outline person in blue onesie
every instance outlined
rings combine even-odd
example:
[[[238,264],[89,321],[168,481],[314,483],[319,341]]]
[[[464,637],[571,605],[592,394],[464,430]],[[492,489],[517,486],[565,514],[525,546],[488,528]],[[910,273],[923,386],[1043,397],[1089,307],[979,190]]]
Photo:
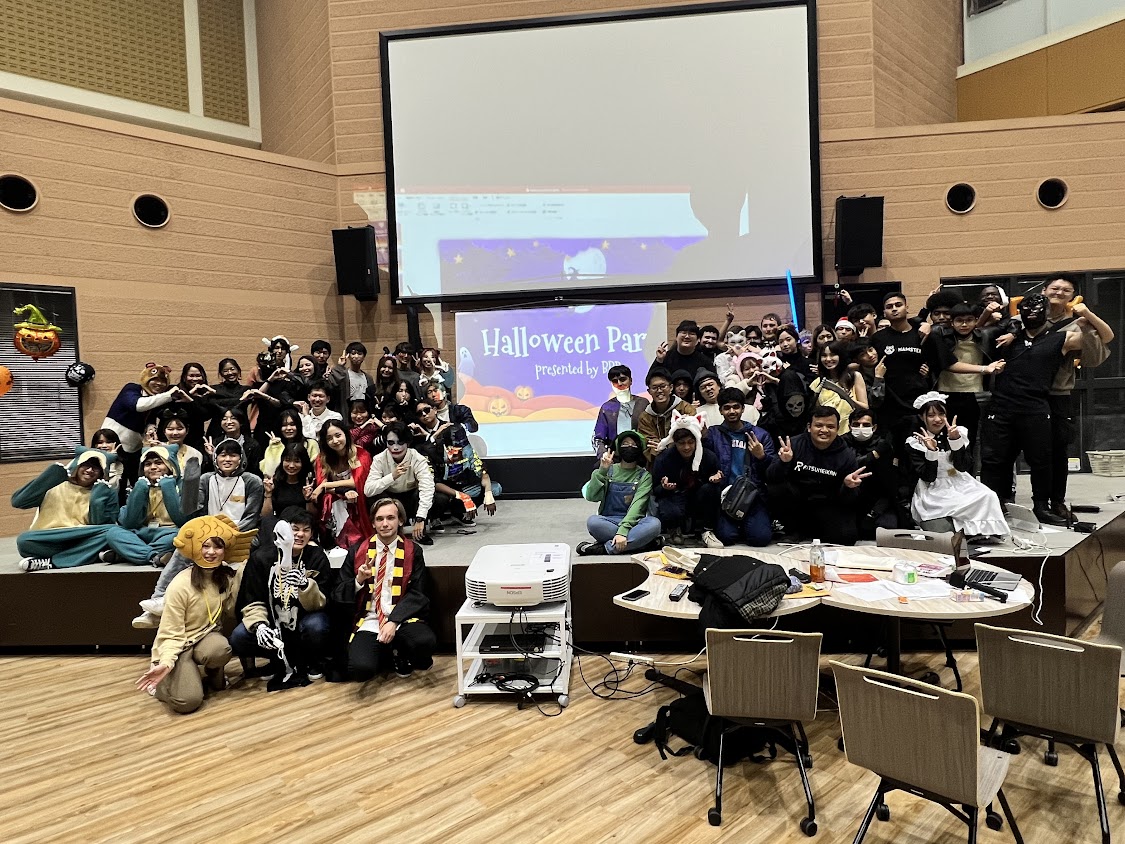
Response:
[[[12,506],[21,509],[39,508],[29,530],[17,536],[17,549],[21,555],[20,568],[27,572],[73,567],[98,562],[98,553],[107,547],[106,536],[115,523],[118,506],[118,492],[105,481],[108,467],[115,459],[115,454],[76,445],[74,458],[67,466],[59,462],[48,467],[38,476],[12,494]]]

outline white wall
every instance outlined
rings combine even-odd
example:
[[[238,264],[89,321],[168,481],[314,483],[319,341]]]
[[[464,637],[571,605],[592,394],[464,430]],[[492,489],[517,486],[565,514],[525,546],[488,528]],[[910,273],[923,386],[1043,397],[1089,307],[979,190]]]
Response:
[[[971,17],[964,16],[964,61],[966,65],[1005,51],[1029,52],[1046,45],[1042,43],[1030,44],[1037,39],[1061,40],[1125,16],[1125,0],[1008,0],[1003,5]],[[1029,48],[1025,51],[1019,50],[1024,44]],[[1074,32],[1066,32],[1072,28],[1079,30]]]

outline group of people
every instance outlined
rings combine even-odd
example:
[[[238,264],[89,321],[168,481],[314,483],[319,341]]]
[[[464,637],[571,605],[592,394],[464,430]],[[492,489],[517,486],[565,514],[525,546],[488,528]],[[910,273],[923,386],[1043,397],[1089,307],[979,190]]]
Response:
[[[600,409],[592,440],[599,461],[582,493],[599,507],[586,526],[592,538],[576,548],[583,555],[630,553],[665,542],[721,548],[740,541],[760,547],[778,537],[848,544],[873,537],[877,528],[919,527],[938,531],[960,530],[976,542],[997,542],[1009,533],[1004,507],[1015,499],[1015,461],[1022,454],[1030,469],[1034,513],[1041,523],[1068,527],[1075,519],[1066,504],[1068,449],[1076,434],[1073,393],[1076,366],[1095,367],[1108,358],[1113,329],[1083,303],[1071,278],[1056,277],[1039,291],[1010,302],[996,286],[985,287],[976,303],[967,302],[956,289],[933,290],[922,310],[912,316],[905,295],[891,292],[883,298],[881,316],[873,305],[855,304],[836,323],[802,331],[770,312],[755,326],[736,326],[730,307],[722,329],[685,320],[677,326],[674,342],[662,344],[643,379],[647,395],[634,392],[633,371],[618,365],[607,372],[613,395]]]
[[[176,532],[194,516],[224,514],[244,532],[294,506],[308,511],[314,537],[323,548],[349,548],[373,534],[368,502],[387,495],[402,502],[416,542],[432,544],[431,531],[448,519],[471,524],[479,507],[493,515],[501,488],[493,482],[470,437],[478,425],[470,409],[453,401],[454,375],[434,348],[415,352],[406,342],[381,357],[373,376],[362,369],[368,352],[362,343],[352,342],[333,365],[331,345],[321,339],[293,365],[294,346],[280,336],[271,339],[246,380],[237,361],[227,357],[217,364],[218,382],[212,386],[201,363],[185,363],[178,383],[171,384],[169,367],[147,364],[137,382],[123,386],[88,448],[79,446],[69,467],[53,465],[13,495],[13,506],[38,510],[30,529],[16,539],[25,572],[117,561],[166,567],[172,559]],[[164,595],[163,582],[153,600]]]

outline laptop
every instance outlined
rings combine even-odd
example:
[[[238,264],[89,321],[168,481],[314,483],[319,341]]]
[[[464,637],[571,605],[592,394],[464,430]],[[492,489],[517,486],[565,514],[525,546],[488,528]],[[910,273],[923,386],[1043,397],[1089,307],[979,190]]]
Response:
[[[979,584],[987,585],[1008,592],[1014,591],[1021,581],[1021,575],[1005,570],[996,570],[979,568],[971,566],[965,577],[967,587]]]

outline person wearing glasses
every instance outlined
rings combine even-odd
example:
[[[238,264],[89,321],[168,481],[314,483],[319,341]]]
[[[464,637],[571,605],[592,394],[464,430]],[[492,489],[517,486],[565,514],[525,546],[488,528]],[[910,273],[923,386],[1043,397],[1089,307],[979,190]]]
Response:
[[[694,415],[696,411],[695,406],[675,397],[672,391],[672,375],[667,369],[661,367],[651,370],[648,374],[645,382],[653,399],[643,411],[635,428],[646,440],[644,464],[651,465],[659,449],[659,445],[670,433],[673,410],[681,414]]]
[[[599,460],[607,448],[611,447],[619,432],[637,429],[642,414],[649,404],[649,399],[632,394],[632,374],[629,367],[620,364],[610,368],[607,375],[613,394],[600,408],[594,429],[592,441],[596,455]]]

